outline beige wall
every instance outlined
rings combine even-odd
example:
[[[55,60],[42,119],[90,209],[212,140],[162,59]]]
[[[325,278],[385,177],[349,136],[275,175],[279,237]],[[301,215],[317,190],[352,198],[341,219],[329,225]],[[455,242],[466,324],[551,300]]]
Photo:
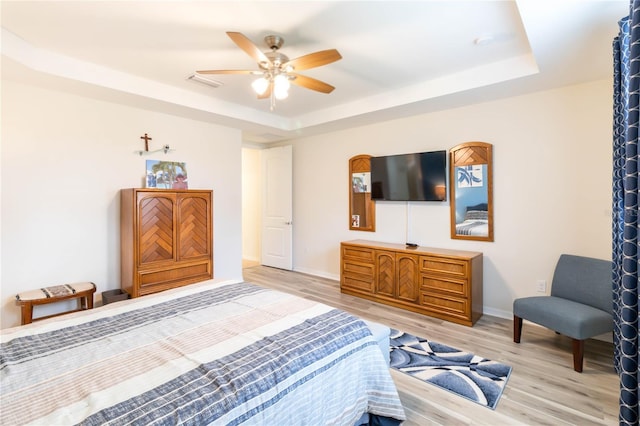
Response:
[[[611,244],[611,193],[612,97],[610,80],[591,83],[397,120],[293,141],[294,165],[294,268],[299,271],[339,279],[339,244],[341,240],[364,239],[401,243],[407,240],[427,246],[480,251],[484,253],[484,312],[510,318],[513,298],[536,294],[536,280],[546,279],[549,287],[555,262],[563,252],[609,259]],[[494,187],[495,243],[450,240],[449,202],[392,202],[376,203],[376,233],[348,231],[348,158],[358,154],[380,155],[446,149],[467,141],[484,141],[494,144]]]
[[[19,324],[19,310],[14,304],[14,296],[18,291],[74,281],[94,281],[100,292],[119,287],[119,188],[142,186],[146,159],[162,159],[187,162],[190,188],[214,189],[214,271],[216,277],[241,278],[241,135],[238,130],[24,85],[2,79],[1,214],[1,266],[0,301],[3,328]],[[144,147],[139,137],[146,132],[152,137],[151,149],[169,144],[176,152],[143,157],[133,154]]]
[[[242,251],[243,259],[251,261],[260,261],[261,255],[261,237],[260,233],[261,223],[261,158],[260,149],[244,148],[242,150]]]
[[[294,161],[294,270],[339,279],[339,241],[360,238],[403,243],[409,238],[420,245],[481,251],[485,254],[484,312],[509,318],[513,298],[536,294],[537,279],[551,281],[553,267],[560,252],[567,252],[609,259],[611,243],[610,187],[611,181],[611,82],[596,82],[413,117],[292,141]],[[242,152],[239,131],[218,126],[27,86],[2,80],[1,217],[1,288],[2,328],[16,324],[18,312],[12,301],[17,291],[62,282],[89,280],[96,282],[99,292],[119,287],[118,189],[142,185],[145,158],[131,154],[142,146],[138,137],[147,131],[153,138],[152,145],[169,143],[177,151],[161,158],[188,162],[190,187],[214,188],[215,273],[217,277],[241,278],[241,256],[259,256],[259,243],[250,236],[260,224],[245,222],[247,212],[256,219],[259,201],[244,184],[259,181],[257,174],[240,173],[242,163],[259,164],[259,151]],[[348,158],[358,154],[382,155],[450,148],[459,143],[475,139],[494,144],[495,243],[458,241],[449,239],[449,203],[378,203],[376,233],[348,231]]]

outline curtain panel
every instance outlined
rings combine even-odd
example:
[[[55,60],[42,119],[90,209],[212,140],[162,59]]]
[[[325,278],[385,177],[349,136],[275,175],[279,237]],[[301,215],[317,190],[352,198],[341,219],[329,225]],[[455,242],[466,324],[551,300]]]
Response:
[[[631,0],[630,5],[630,15],[619,21],[620,31],[613,43],[614,69],[613,143],[612,234],[613,238],[612,257],[612,272],[614,323],[614,363],[615,369],[620,378],[620,404],[619,421],[621,425],[639,425],[638,407],[638,300],[638,148],[640,109],[640,0]]]

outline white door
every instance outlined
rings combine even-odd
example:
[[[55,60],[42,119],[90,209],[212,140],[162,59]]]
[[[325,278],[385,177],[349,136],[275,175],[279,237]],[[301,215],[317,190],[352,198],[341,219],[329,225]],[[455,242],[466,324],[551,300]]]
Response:
[[[292,270],[292,148],[291,145],[267,149],[262,152],[262,175],[263,179],[262,206],[262,243],[261,264],[287,270]]]

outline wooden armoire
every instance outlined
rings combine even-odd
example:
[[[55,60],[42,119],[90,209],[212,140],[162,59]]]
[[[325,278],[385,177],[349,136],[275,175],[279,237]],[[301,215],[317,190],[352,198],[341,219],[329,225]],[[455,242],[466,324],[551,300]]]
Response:
[[[121,288],[133,298],[213,278],[213,229],[212,220],[213,192],[209,190],[174,190],[129,188],[121,190]]]

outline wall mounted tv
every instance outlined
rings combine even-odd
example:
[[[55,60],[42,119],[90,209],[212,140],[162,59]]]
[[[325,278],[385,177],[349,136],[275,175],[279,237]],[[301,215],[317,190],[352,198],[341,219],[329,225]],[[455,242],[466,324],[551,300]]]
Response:
[[[446,160],[447,154],[445,150],[437,151],[375,157],[371,157],[371,183],[372,199],[391,201],[446,201]]]

